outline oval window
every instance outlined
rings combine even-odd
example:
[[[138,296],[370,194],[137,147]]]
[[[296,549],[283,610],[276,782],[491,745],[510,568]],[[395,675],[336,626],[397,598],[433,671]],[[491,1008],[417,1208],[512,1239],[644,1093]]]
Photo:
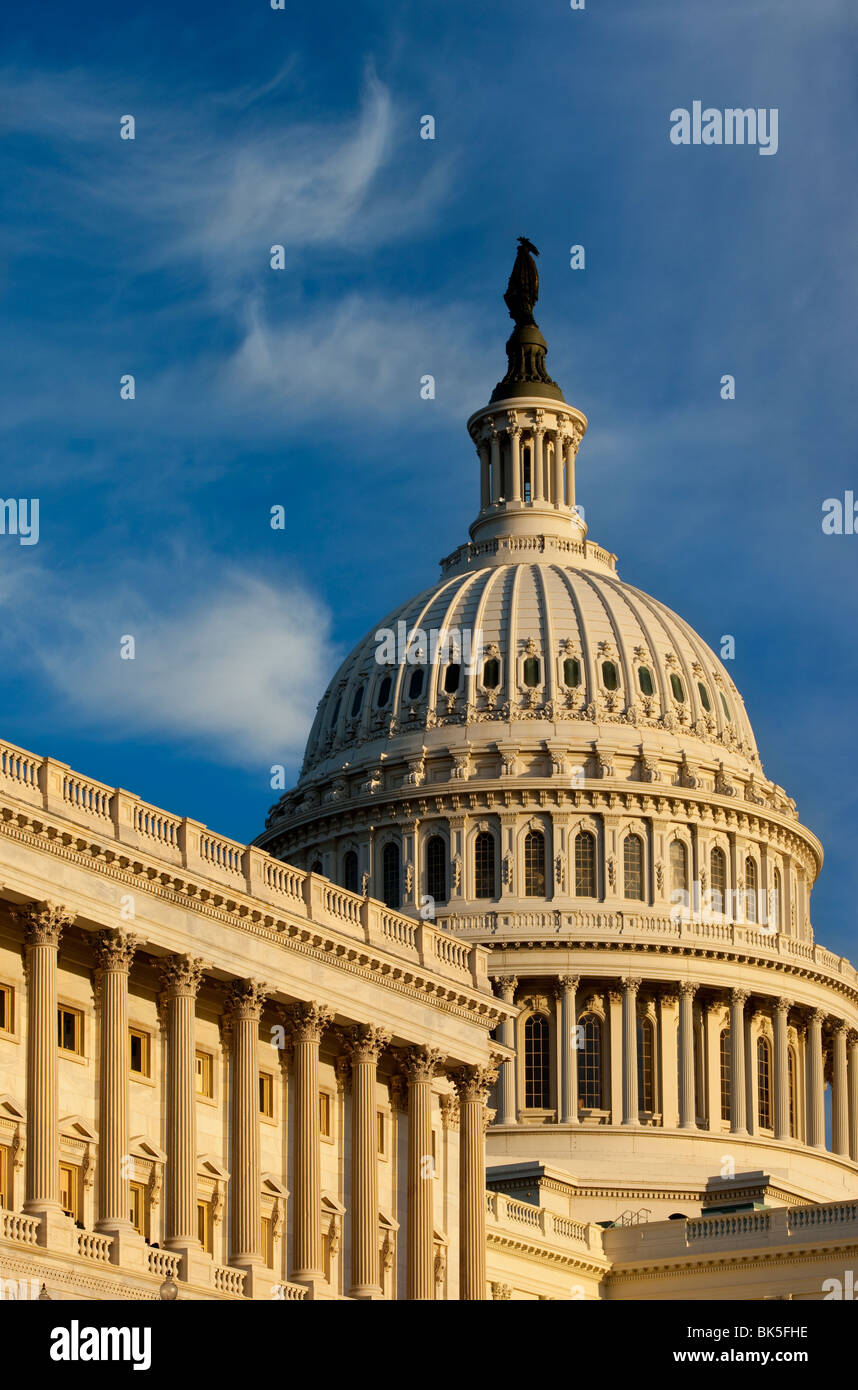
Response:
[[[680,677],[676,673],[671,673],[670,678],[671,688],[675,699],[679,702],[684,702],[685,698],[684,688]]]
[[[724,713],[727,720],[731,723],[731,713],[727,701],[723,692],[719,692]]]
[[[711,708],[711,703],[708,690],[706,686],[702,682],[698,682],[698,689],[702,706],[706,712],[710,712]]]
[[[499,661],[495,658],[490,658],[485,662],[483,676],[483,684],[488,689],[494,689],[498,687],[500,683],[500,666]]]
[[[460,679],[460,664],[451,664],[446,667],[444,682],[444,691],[451,694],[456,692],[458,688]]]
[[[649,668],[645,666],[641,666],[638,670],[638,675],[639,687],[643,696],[652,696],[654,693],[654,686],[651,672]]]
[[[361,710],[364,692],[364,687],[360,686],[355,690],[351,708],[351,717],[353,718],[358,716]]]
[[[380,708],[387,704],[390,696],[391,688],[391,677],[387,674],[381,681],[377,694],[376,701],[376,706]]]
[[[424,671],[422,667],[415,670],[411,675],[408,688],[408,698],[413,700],[418,699],[421,695],[423,690],[424,676]]]
[[[575,688],[581,686],[581,668],[580,661],[576,658],[568,658],[564,660],[563,667],[564,678],[565,684],[569,687]]]
[[[618,674],[616,665],[611,661],[606,661],[602,663],[602,675],[605,688],[610,691],[617,690],[619,685]]]
[[[540,678],[540,663],[538,657],[529,657],[524,661],[523,673],[524,684],[531,689],[539,685]]]
[[[340,696],[336,699],[331,719],[331,726],[335,726],[338,720],[340,711],[342,697]]]

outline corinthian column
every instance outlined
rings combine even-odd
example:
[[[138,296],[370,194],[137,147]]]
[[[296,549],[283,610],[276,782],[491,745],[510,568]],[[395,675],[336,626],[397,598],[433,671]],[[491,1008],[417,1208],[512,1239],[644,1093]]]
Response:
[[[511,1125],[517,1123],[516,1090],[516,1061],[514,1057],[503,1062],[500,1071],[499,1104],[500,1111],[497,1123],[504,1125]],[[515,989],[518,982],[516,977],[498,977],[494,982],[498,988],[503,1002],[513,1006]],[[499,1041],[506,1047],[515,1048],[515,1026],[513,1018],[508,1018],[499,1027]]]
[[[322,1004],[312,1002],[297,1004],[291,1014],[293,1046],[295,1137],[294,1168],[295,1181],[293,1262],[295,1280],[323,1279],[321,1232],[321,1170],[319,1104],[319,1046],[323,1032],[332,1019],[332,1012]]]
[[[824,1116],[824,1088],[822,1038],[822,1026],[826,1016],[825,1011],[817,1009],[810,1013],[808,1029],[808,1064],[807,1141],[809,1146],[823,1148],[825,1141]]]
[[[559,981],[561,989],[561,1037],[560,1059],[562,1082],[560,1117],[561,1123],[578,1123],[577,1104],[577,1047],[572,1043],[576,1033],[576,992],[580,978],[571,976],[562,976]]]
[[[790,1139],[789,1111],[788,1040],[787,1026],[789,1010],[793,1002],[786,998],[778,998],[774,1018],[774,1127],[776,1139]]]
[[[352,1080],[351,1267],[352,1284],[350,1292],[353,1298],[369,1299],[381,1297],[379,1255],[378,1155],[376,1089],[378,1059],[382,1051],[390,1042],[391,1034],[371,1024],[354,1026],[343,1038],[351,1059]]]
[[[693,1001],[697,987],[694,983],[686,981],[679,985],[679,1110],[680,1128],[696,1128],[695,1062],[694,1057],[693,1012]]]
[[[196,1202],[196,1102],[195,1077],[195,1016],[196,1000],[205,963],[188,955],[175,955],[163,962],[161,1001],[165,1016],[168,1060],[167,1073],[167,1138],[165,1242],[168,1248],[195,1250],[199,1248]]]
[[[849,1150],[848,1119],[847,1062],[847,1026],[841,1022],[835,1029],[833,1037],[832,1133],[832,1146],[834,1153],[847,1157]]]
[[[561,508],[565,506],[563,469],[564,461],[564,452],[566,445],[566,438],[560,430],[556,430],[554,437],[554,499],[556,508]]]
[[[435,1049],[414,1047],[409,1051],[403,1063],[403,1068],[408,1084],[408,1173],[407,1196],[407,1297],[411,1300],[432,1300],[434,1295],[434,1252],[433,1248],[434,1176],[431,1142],[431,1111],[432,1081],[445,1054]]]
[[[498,1073],[493,1067],[471,1066],[458,1069],[453,1078],[460,1105],[459,1263],[459,1300],[486,1300],[485,1155],[486,1101]]]
[[[547,481],[545,476],[544,459],[544,431],[538,423],[533,432],[533,454],[532,501],[544,500],[547,494]],[[542,412],[537,412],[538,417]]]
[[[57,969],[58,949],[62,931],[73,924],[74,916],[55,904],[36,903],[16,915],[24,927],[28,999],[26,1192],[23,1210],[44,1220],[60,1216],[57,1072]]]
[[[128,980],[136,944],[134,937],[117,930],[102,932],[96,947],[98,990],[101,1000],[99,1180],[98,1229],[104,1232],[128,1232],[132,1229],[129,1217],[129,1190],[123,1162],[128,1153],[129,1137]]]
[[[849,1095],[849,1153],[853,1162],[858,1162],[858,1033],[850,1030],[848,1038],[848,1073]]]
[[[267,987],[251,979],[232,981],[227,999],[227,1015],[231,1046],[232,1125],[230,1197],[231,1217],[231,1262],[238,1265],[261,1264],[261,1208],[260,1199],[261,1177],[259,1154],[259,1077],[258,1044],[259,1024]]]
[[[509,430],[510,448],[510,476],[508,480],[508,501],[520,501],[522,497],[522,477],[520,444],[521,440],[521,426],[514,426]]]
[[[623,995],[623,1125],[637,1124],[639,1119],[637,1050],[637,1018],[636,1014],[637,994],[641,983],[640,978],[622,978]]]
[[[744,1011],[744,1006],[749,994],[747,990],[733,989],[730,996],[730,1012],[731,1024],[730,1028],[731,1064],[731,1132],[738,1135],[747,1135],[747,1116]]]

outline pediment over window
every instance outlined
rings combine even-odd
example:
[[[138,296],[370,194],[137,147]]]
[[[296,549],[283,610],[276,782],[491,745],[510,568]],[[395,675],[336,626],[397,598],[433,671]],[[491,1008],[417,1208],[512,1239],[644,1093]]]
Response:
[[[23,1106],[19,1104],[11,1094],[5,1093],[0,1095],[0,1118],[17,1123],[22,1123],[26,1121],[26,1112]]]
[[[203,1154],[197,1156],[197,1176],[225,1182],[229,1181],[229,1171],[214,1154]]]
[[[166,1163],[167,1159],[167,1153],[146,1136],[138,1135],[131,1139],[129,1143],[129,1153],[133,1157],[153,1162]]]
[[[88,1143],[98,1143],[98,1132],[81,1115],[72,1115],[60,1120],[59,1130],[62,1137],[69,1138]]]

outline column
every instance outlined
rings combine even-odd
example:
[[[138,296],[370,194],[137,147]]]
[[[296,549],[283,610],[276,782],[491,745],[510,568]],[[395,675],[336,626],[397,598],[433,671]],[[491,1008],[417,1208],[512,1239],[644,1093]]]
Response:
[[[849,1095],[849,1153],[852,1160],[858,1163],[858,1033],[850,1030],[848,1038],[848,1073]]]
[[[731,1132],[737,1135],[747,1135],[747,1103],[745,1049],[745,1030],[744,1007],[750,991],[739,989],[733,989],[730,996],[731,1093]]]
[[[695,1069],[694,1060],[693,1010],[693,1002],[697,987],[693,982],[683,981],[679,986],[679,1128],[684,1129],[696,1129]]]
[[[477,446],[480,462],[480,503],[481,511],[488,507],[491,499],[490,480],[490,448],[488,440],[482,439]]]
[[[611,1125],[620,1125],[622,1121],[623,1075],[623,1053],[622,1040],[623,1018],[623,994],[614,987],[608,991],[607,998],[610,1027],[610,1077],[609,1102],[611,1114],[610,1119]]]
[[[577,1102],[577,1035],[576,992],[580,978],[573,976],[562,976],[559,980],[561,991],[561,1045],[559,1049],[562,1081],[560,1115],[560,1123],[578,1123]]]
[[[521,432],[520,427],[514,426],[509,430],[510,446],[510,474],[508,490],[509,496],[508,500],[518,502],[522,499],[522,477],[520,444]]]
[[[258,1048],[259,1024],[266,992],[265,986],[251,979],[233,981],[227,999],[231,1054],[232,1125],[230,1196],[231,1216],[231,1263],[244,1265],[261,1264],[261,1175],[259,1149],[259,1069]]]
[[[308,1281],[323,1279],[321,1231],[321,1173],[319,1095],[319,1047],[323,1032],[333,1017],[327,1006],[314,1002],[296,1004],[290,1016],[293,1044],[295,1141],[294,1146],[294,1213],[293,1278]]]
[[[808,1028],[808,1052],[807,1075],[808,1089],[807,1112],[807,1144],[812,1147],[824,1148],[825,1140],[824,1115],[824,1086],[822,1040],[822,1026],[826,1016],[825,1011],[817,1009],[810,1013]]]
[[[659,995],[660,1073],[660,1100],[662,1115],[662,1123],[665,1128],[676,1128],[678,1124],[678,1065],[677,1042],[677,995],[666,990]]]
[[[704,1062],[706,1078],[707,1106],[707,1128],[710,1133],[720,1134],[722,1122],[721,1100],[720,1051],[720,1040],[723,1005],[721,998],[711,998],[703,1006],[704,1030]]]
[[[516,1079],[516,1058],[504,1060],[500,1067],[499,1108],[498,1124],[512,1125],[517,1122]],[[496,978],[494,982],[499,990],[503,1002],[511,1006],[514,1002],[514,993],[518,982],[516,976]],[[508,1018],[499,1027],[499,1041],[506,1047],[515,1047],[515,1028],[513,1018]]]
[[[459,1215],[459,1300],[486,1300],[485,1153],[486,1102],[497,1073],[493,1067],[472,1066],[459,1069],[453,1078],[460,1104]]]
[[[833,1152],[842,1156],[848,1156],[849,1147],[848,1122],[847,1057],[847,1026],[841,1021],[835,1028],[833,1036],[832,1119],[832,1144]]]
[[[104,1232],[130,1231],[129,1206],[129,1186],[123,1163],[129,1147],[129,1054],[128,981],[136,943],[135,937],[116,930],[101,933],[96,948],[97,970],[97,989],[101,1003],[99,1144],[98,1230]]]
[[[533,430],[533,462],[532,497],[534,501],[544,500],[546,493],[544,470],[544,430],[538,426]]]
[[[379,1218],[376,1084],[378,1060],[382,1051],[390,1042],[391,1034],[373,1025],[360,1024],[352,1028],[344,1040],[351,1059],[352,1077],[351,1206],[351,1297],[365,1299],[380,1298],[382,1294],[379,1264]]]
[[[24,1211],[35,1216],[60,1216],[57,1069],[57,971],[58,949],[62,931],[72,925],[75,917],[59,906],[47,903],[37,903],[19,912],[18,917],[24,927],[28,1009],[26,1189]]]
[[[203,962],[188,955],[177,955],[168,958],[162,965],[162,987],[161,998],[167,1033],[167,1086],[165,1244],[168,1248],[199,1248],[196,1202],[196,1097],[195,1074],[195,1005],[204,967]]]
[[[500,439],[497,431],[493,431],[490,440],[491,476],[491,490],[490,499],[492,503],[496,503],[500,495],[501,470],[500,465]]]
[[[555,507],[560,508],[565,506],[564,487],[564,477],[563,470],[566,441],[562,431],[556,430],[554,436],[554,495]]]
[[[637,995],[641,982],[639,978],[627,977],[622,980],[623,992],[623,1030],[623,1125],[637,1125],[639,1118],[637,1049]]]
[[[789,1110],[788,1043],[788,1016],[792,1001],[786,998],[777,998],[774,1019],[774,1124],[775,1138],[786,1140],[790,1139]]]
[[[408,1086],[407,1277],[407,1298],[411,1300],[432,1300],[434,1296],[434,1259],[433,1236],[434,1200],[434,1167],[432,1159],[431,1132],[432,1082],[444,1055],[436,1049],[416,1047],[409,1050],[403,1064]]]

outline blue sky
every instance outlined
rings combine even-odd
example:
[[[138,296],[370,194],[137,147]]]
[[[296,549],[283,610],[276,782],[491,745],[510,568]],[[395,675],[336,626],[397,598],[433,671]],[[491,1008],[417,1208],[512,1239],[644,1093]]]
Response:
[[[588,2],[577,12],[562,0],[296,5],[275,12],[262,0],[121,8],[93,1],[85,13],[54,3],[6,16],[0,166],[7,202],[0,251],[3,496],[40,498],[39,545],[0,535],[0,694],[6,738],[244,840],[259,831],[270,802],[269,767],[284,762],[294,775],[315,704],[342,653],[397,602],[435,581],[437,560],[464,538],[477,505],[477,462],[463,425],[502,374],[509,321],[501,299],[519,233],[540,247],[539,317],[553,374],[592,423],[578,460],[579,491],[593,538],[618,553],[620,574],[675,608],[717,649],[722,633],[736,635],[735,677],[753,721],[767,774],[786,787],[828,851],[812,914],[819,938],[855,959],[858,624],[858,536],[823,536],[821,502],[858,486],[856,464],[856,12],[847,0]],[[671,145],[669,113],[698,99],[709,105],[778,108],[779,151]],[[569,246],[586,246],[587,270],[569,269]],[[136,661],[118,660],[123,634],[136,635]],[[271,244],[286,246],[286,271],[269,269]],[[436,117],[436,140],[418,139],[421,115]],[[269,508],[286,505],[286,530],[270,530]],[[136,400],[120,401],[119,378],[135,375]],[[736,401],[720,400],[722,374],[736,376]],[[135,115],[136,140],[118,139],[122,115]],[[437,378],[434,402],[418,395],[423,373]]]

